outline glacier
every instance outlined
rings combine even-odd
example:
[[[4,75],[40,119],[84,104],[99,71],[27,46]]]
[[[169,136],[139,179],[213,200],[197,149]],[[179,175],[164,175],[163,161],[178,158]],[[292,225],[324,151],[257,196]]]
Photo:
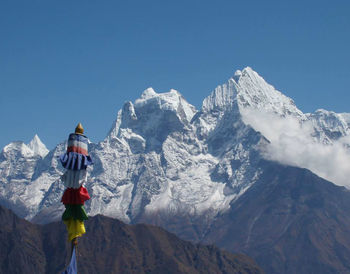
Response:
[[[192,217],[201,216],[209,225],[219,213],[223,213],[258,180],[262,171],[257,164],[262,157],[286,164],[309,168],[317,174],[332,180],[335,184],[346,185],[346,176],[333,176],[332,170],[324,172],[327,157],[340,157],[331,168],[340,173],[349,167],[350,128],[350,114],[319,110],[314,113],[302,113],[293,101],[265,81],[259,74],[248,67],[234,73],[227,83],[218,86],[203,102],[201,109],[197,110],[177,90],[159,94],[151,88],[146,89],[135,102],[126,102],[118,113],[105,139],[98,143],[89,143],[89,151],[95,163],[88,171],[88,179],[85,186],[93,198],[85,204],[89,215],[103,214],[130,223],[141,221],[150,216],[170,216],[182,215]],[[65,189],[59,177],[64,173],[57,157],[66,150],[66,141],[62,142],[49,152],[36,134],[30,143],[13,142],[3,148],[0,155],[0,204],[12,209],[17,215],[38,223],[46,223],[59,219],[63,211],[60,199]],[[319,152],[308,159],[302,156],[311,155],[316,148]],[[309,148],[297,150],[294,146]],[[315,161],[312,166],[307,161]]]

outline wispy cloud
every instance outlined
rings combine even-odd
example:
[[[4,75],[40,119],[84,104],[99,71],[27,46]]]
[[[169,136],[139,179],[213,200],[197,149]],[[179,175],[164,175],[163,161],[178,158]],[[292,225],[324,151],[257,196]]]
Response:
[[[264,155],[267,159],[274,160],[284,164],[306,168],[310,170],[319,176],[339,185],[350,187],[350,150],[346,148],[346,144],[350,144],[350,136],[343,137],[331,145],[326,145],[319,142],[312,136],[314,129],[310,122],[305,122],[301,123],[297,118],[291,116],[287,117],[281,117],[277,115],[269,113],[264,113],[249,109],[245,109],[242,113],[244,122],[251,125],[254,129],[260,132],[271,142],[264,151]]]

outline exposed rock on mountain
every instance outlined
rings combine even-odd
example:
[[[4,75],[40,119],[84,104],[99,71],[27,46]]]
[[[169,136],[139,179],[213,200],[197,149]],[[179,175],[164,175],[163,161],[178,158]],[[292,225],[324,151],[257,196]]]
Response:
[[[342,187],[337,186],[318,177],[305,169],[283,166],[270,162],[262,161],[260,165],[264,171],[257,182],[243,196],[238,199],[230,211],[217,218],[204,238],[206,243],[211,242],[233,252],[243,252],[252,256],[267,273],[350,273],[350,240],[348,236],[350,232],[350,191]]]
[[[98,143],[89,145],[89,150],[95,163],[89,171],[86,187],[93,198],[85,204],[90,215],[103,214],[130,223],[146,222],[159,225],[186,239],[194,241],[214,241],[233,250],[240,250],[250,253],[269,270],[284,273],[294,268],[285,268],[284,263],[290,259],[279,256],[299,256],[300,249],[290,247],[286,241],[286,234],[271,236],[265,249],[245,246],[246,232],[250,230],[251,218],[243,214],[246,210],[252,210],[251,216],[259,216],[261,209],[269,203],[265,192],[272,188],[283,196],[285,188],[292,184],[302,193],[312,185],[316,196],[322,197],[326,204],[330,198],[329,209],[346,224],[348,219],[342,204],[323,188],[327,183],[316,176],[310,176],[304,180],[303,167],[337,185],[349,186],[350,168],[350,114],[319,110],[311,114],[305,114],[297,108],[293,101],[278,91],[249,67],[237,72],[228,82],[216,88],[203,102],[201,109],[197,110],[182,97],[175,89],[165,93],[157,93],[150,87],[134,102],[126,102],[119,112],[106,138]],[[56,158],[66,150],[64,141],[48,153],[36,136],[30,145],[14,142],[5,147],[0,154],[0,203],[28,220],[39,223],[47,223],[58,220],[63,211],[60,199],[63,192],[63,184],[59,181],[62,170]],[[350,250],[337,238],[332,238],[336,248],[312,242],[311,246],[320,252],[338,255],[339,268],[331,263],[329,257],[317,257],[326,269],[350,269],[340,257],[346,257]],[[308,203],[301,212],[299,222],[311,212],[312,221],[320,225],[320,233],[329,233],[323,222],[335,222],[333,215],[325,215],[321,218]],[[293,199],[294,191],[288,191],[286,199],[292,208],[299,208],[305,200]],[[295,244],[302,246],[306,229],[295,229]],[[220,232],[222,227],[229,234],[237,230],[240,234],[235,235],[234,243],[225,243],[225,234]],[[347,226],[334,225],[334,233],[341,236],[348,232]],[[277,218],[272,211],[266,211],[261,226],[269,225],[269,218]],[[227,216],[237,216],[240,211],[242,219],[237,223],[243,228],[236,228]],[[276,221],[276,229],[289,231],[282,221]],[[283,207],[274,210],[284,210],[285,204],[276,199],[276,205]],[[337,193],[341,196],[347,191],[333,186]],[[295,222],[294,215],[289,214],[286,223]],[[283,238],[283,245],[278,246],[273,242]],[[294,250],[293,254],[286,252],[283,248]],[[301,259],[295,269],[304,265]],[[287,173],[295,177],[286,180]],[[256,238],[256,244],[264,239]],[[315,262],[315,270],[321,266]],[[253,239],[255,234],[251,234],[248,239]],[[294,171],[288,172],[293,165]]]
[[[278,124],[294,119],[293,127],[306,124],[299,132],[305,132],[315,144],[327,144],[331,147],[333,143],[349,134],[349,129],[346,119],[347,115],[319,110],[313,114],[304,114],[297,108],[292,100],[276,90],[250,68],[239,71],[225,84],[216,88],[203,102],[202,108],[198,111],[184,99],[180,93],[174,90],[158,94],[151,88],[147,89],[135,103],[127,102],[120,111],[106,139],[97,144],[90,144],[89,150],[95,161],[94,169],[90,171],[87,188],[94,198],[86,205],[91,216],[100,213],[129,222],[134,222],[147,216],[157,214],[174,215],[185,214],[190,218],[205,215],[209,223],[219,213],[229,209],[231,203],[239,197],[256,182],[262,172],[256,164],[261,157],[266,158],[266,151],[270,151],[268,157],[285,163],[309,168],[322,176],[344,183],[344,179],[307,164],[311,161],[298,161],[301,157],[283,156],[291,150],[277,134],[288,135],[288,131],[276,124],[275,134],[273,127],[266,130],[260,125],[273,125],[275,120],[258,120],[266,114],[279,117]],[[2,150],[0,157],[0,199],[2,204],[12,209],[19,215],[36,222],[45,223],[56,220],[61,209],[59,201],[63,187],[59,180],[62,170],[56,158],[65,150],[65,143],[60,144],[53,150],[49,154],[37,135],[28,146],[20,142],[11,143]]]

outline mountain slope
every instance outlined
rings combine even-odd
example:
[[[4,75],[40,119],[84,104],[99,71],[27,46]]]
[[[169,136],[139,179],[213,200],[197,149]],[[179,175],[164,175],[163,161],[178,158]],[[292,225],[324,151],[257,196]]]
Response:
[[[37,225],[33,225],[27,221],[21,219],[12,213],[10,210],[0,207],[0,273],[45,273],[45,266],[46,262],[43,250],[41,235],[40,230]]]
[[[87,210],[91,215],[102,214],[118,218],[126,222],[134,222],[147,216],[156,214],[177,215],[186,215],[190,218],[205,215],[209,224],[216,215],[228,209],[231,202],[239,197],[256,182],[262,172],[256,164],[261,157],[281,161],[286,164],[310,168],[314,172],[339,184],[346,184],[350,161],[342,160],[347,156],[342,147],[343,143],[350,147],[350,142],[343,138],[349,136],[349,127],[346,121],[347,115],[323,111],[318,111],[314,114],[304,114],[297,108],[292,100],[278,91],[250,68],[246,68],[238,72],[225,84],[216,88],[204,101],[201,109],[197,110],[183,98],[179,92],[172,90],[166,93],[157,93],[151,88],[144,91],[140,98],[133,102],[126,102],[120,111],[107,137],[99,144],[90,144],[89,150],[95,161],[94,167],[90,170],[86,187],[94,198],[87,205]],[[3,149],[0,155],[0,203],[14,210],[17,214],[35,222],[44,223],[57,220],[62,209],[60,198],[63,188],[60,177],[63,172],[57,158],[65,149],[65,141],[48,153],[39,138],[35,136],[28,146],[20,142],[11,143]],[[318,162],[328,156],[338,160],[331,168],[325,169],[326,161]],[[312,159],[312,151],[323,150]],[[342,167],[341,171],[333,174],[338,167]],[[305,150],[300,149],[304,144],[308,145]],[[343,157],[337,157],[341,151]],[[273,117],[269,120],[263,117]]]
[[[119,221],[99,215],[90,219],[86,225],[88,232],[79,242],[77,258],[79,273],[264,273],[249,257],[242,255],[235,255],[220,250],[213,246],[207,246],[193,245],[187,242],[179,240],[176,236],[157,227],[146,225],[129,226]],[[7,209],[0,207],[0,245],[1,249],[0,260],[0,273],[57,273],[63,270],[67,262],[69,251],[64,225],[60,223],[54,223],[43,226],[34,225],[17,217]]]
[[[245,195],[238,199],[229,212],[217,218],[203,242],[214,242],[227,250],[243,252],[253,257],[267,273],[346,273],[350,271],[350,241],[348,236],[350,232],[350,191],[343,187],[339,187],[316,176],[306,169],[284,166],[271,162],[262,161],[264,172],[256,183],[247,191]]]
[[[291,248],[286,232],[288,228],[284,222],[275,221],[274,210],[284,212],[287,200],[293,208],[299,209],[303,205],[299,215],[288,213],[285,220],[286,224],[304,223],[304,218],[322,227],[319,233],[329,235],[333,245],[320,245],[311,241],[310,248],[324,254],[332,254],[340,257],[333,260],[336,264],[329,263],[331,255],[317,257],[319,263],[329,267],[329,273],[335,269],[341,271],[347,268],[344,260],[339,258],[349,253],[339,239],[332,236],[325,221],[334,224],[333,232],[337,235],[345,235],[348,230],[348,217],[340,201],[335,200],[333,192],[324,191],[322,180],[316,176],[304,180],[303,168],[307,168],[319,176],[338,185],[349,186],[350,168],[350,141],[349,114],[320,110],[312,114],[302,113],[290,99],[277,90],[249,67],[237,72],[228,82],[217,87],[203,102],[201,109],[197,110],[175,90],[164,93],[157,93],[150,87],[134,102],[126,102],[118,114],[106,138],[97,144],[89,143],[89,151],[96,164],[90,169],[86,187],[93,198],[85,204],[90,215],[103,214],[130,223],[149,223],[161,226],[187,240],[217,242],[225,247],[224,235],[237,231],[233,242],[226,247],[233,251],[237,244],[243,252],[248,252],[272,271],[288,272],[292,268],[284,269],[284,263],[294,256],[300,258],[294,262],[296,268],[305,266],[300,256],[302,248]],[[60,201],[64,188],[59,176],[64,172],[56,158],[66,150],[64,141],[47,154],[37,152],[45,150],[35,136],[31,146],[16,141],[5,147],[0,155],[0,203],[28,220],[38,223],[48,223],[59,219],[63,211]],[[282,234],[270,235],[268,241],[269,256],[264,256],[264,249],[245,246],[248,235],[251,240],[255,234],[246,234],[253,222],[250,216],[259,216],[260,209],[270,205],[267,190],[272,188],[282,195],[287,195],[283,201],[275,200],[277,207],[266,211],[263,219],[262,228],[273,222]],[[295,191],[283,192],[284,182],[294,185],[302,193],[312,184],[316,196],[323,197],[323,201],[335,201],[328,204],[331,214],[326,215],[293,196]],[[293,241],[303,247],[305,229],[295,228]],[[227,216],[233,215],[241,218],[236,227]],[[256,244],[264,240],[264,234],[257,233]],[[334,216],[341,216],[342,224],[336,225]],[[251,215],[244,215],[245,207],[251,211]],[[291,183],[284,173],[291,175]],[[319,270],[320,265],[316,263],[314,268]],[[280,245],[274,243],[281,237]],[[267,186],[258,191],[260,185]],[[291,173],[288,168],[295,167]],[[227,231],[221,234],[223,227]],[[218,232],[217,238],[212,235]]]

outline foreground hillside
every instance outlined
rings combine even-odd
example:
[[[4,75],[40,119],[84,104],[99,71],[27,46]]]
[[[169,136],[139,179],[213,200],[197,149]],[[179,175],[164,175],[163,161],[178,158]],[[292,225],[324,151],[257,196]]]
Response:
[[[86,224],[88,232],[79,243],[77,260],[79,273],[222,273],[264,273],[249,257],[242,255],[234,255],[211,246],[194,245],[188,242],[180,240],[174,235],[160,228],[149,225],[127,225],[117,220],[98,215],[90,219]],[[0,273],[58,273],[63,270],[69,259],[69,244],[66,240],[65,226],[61,223],[54,223],[42,226],[32,224],[14,215],[10,210],[0,207]]]

